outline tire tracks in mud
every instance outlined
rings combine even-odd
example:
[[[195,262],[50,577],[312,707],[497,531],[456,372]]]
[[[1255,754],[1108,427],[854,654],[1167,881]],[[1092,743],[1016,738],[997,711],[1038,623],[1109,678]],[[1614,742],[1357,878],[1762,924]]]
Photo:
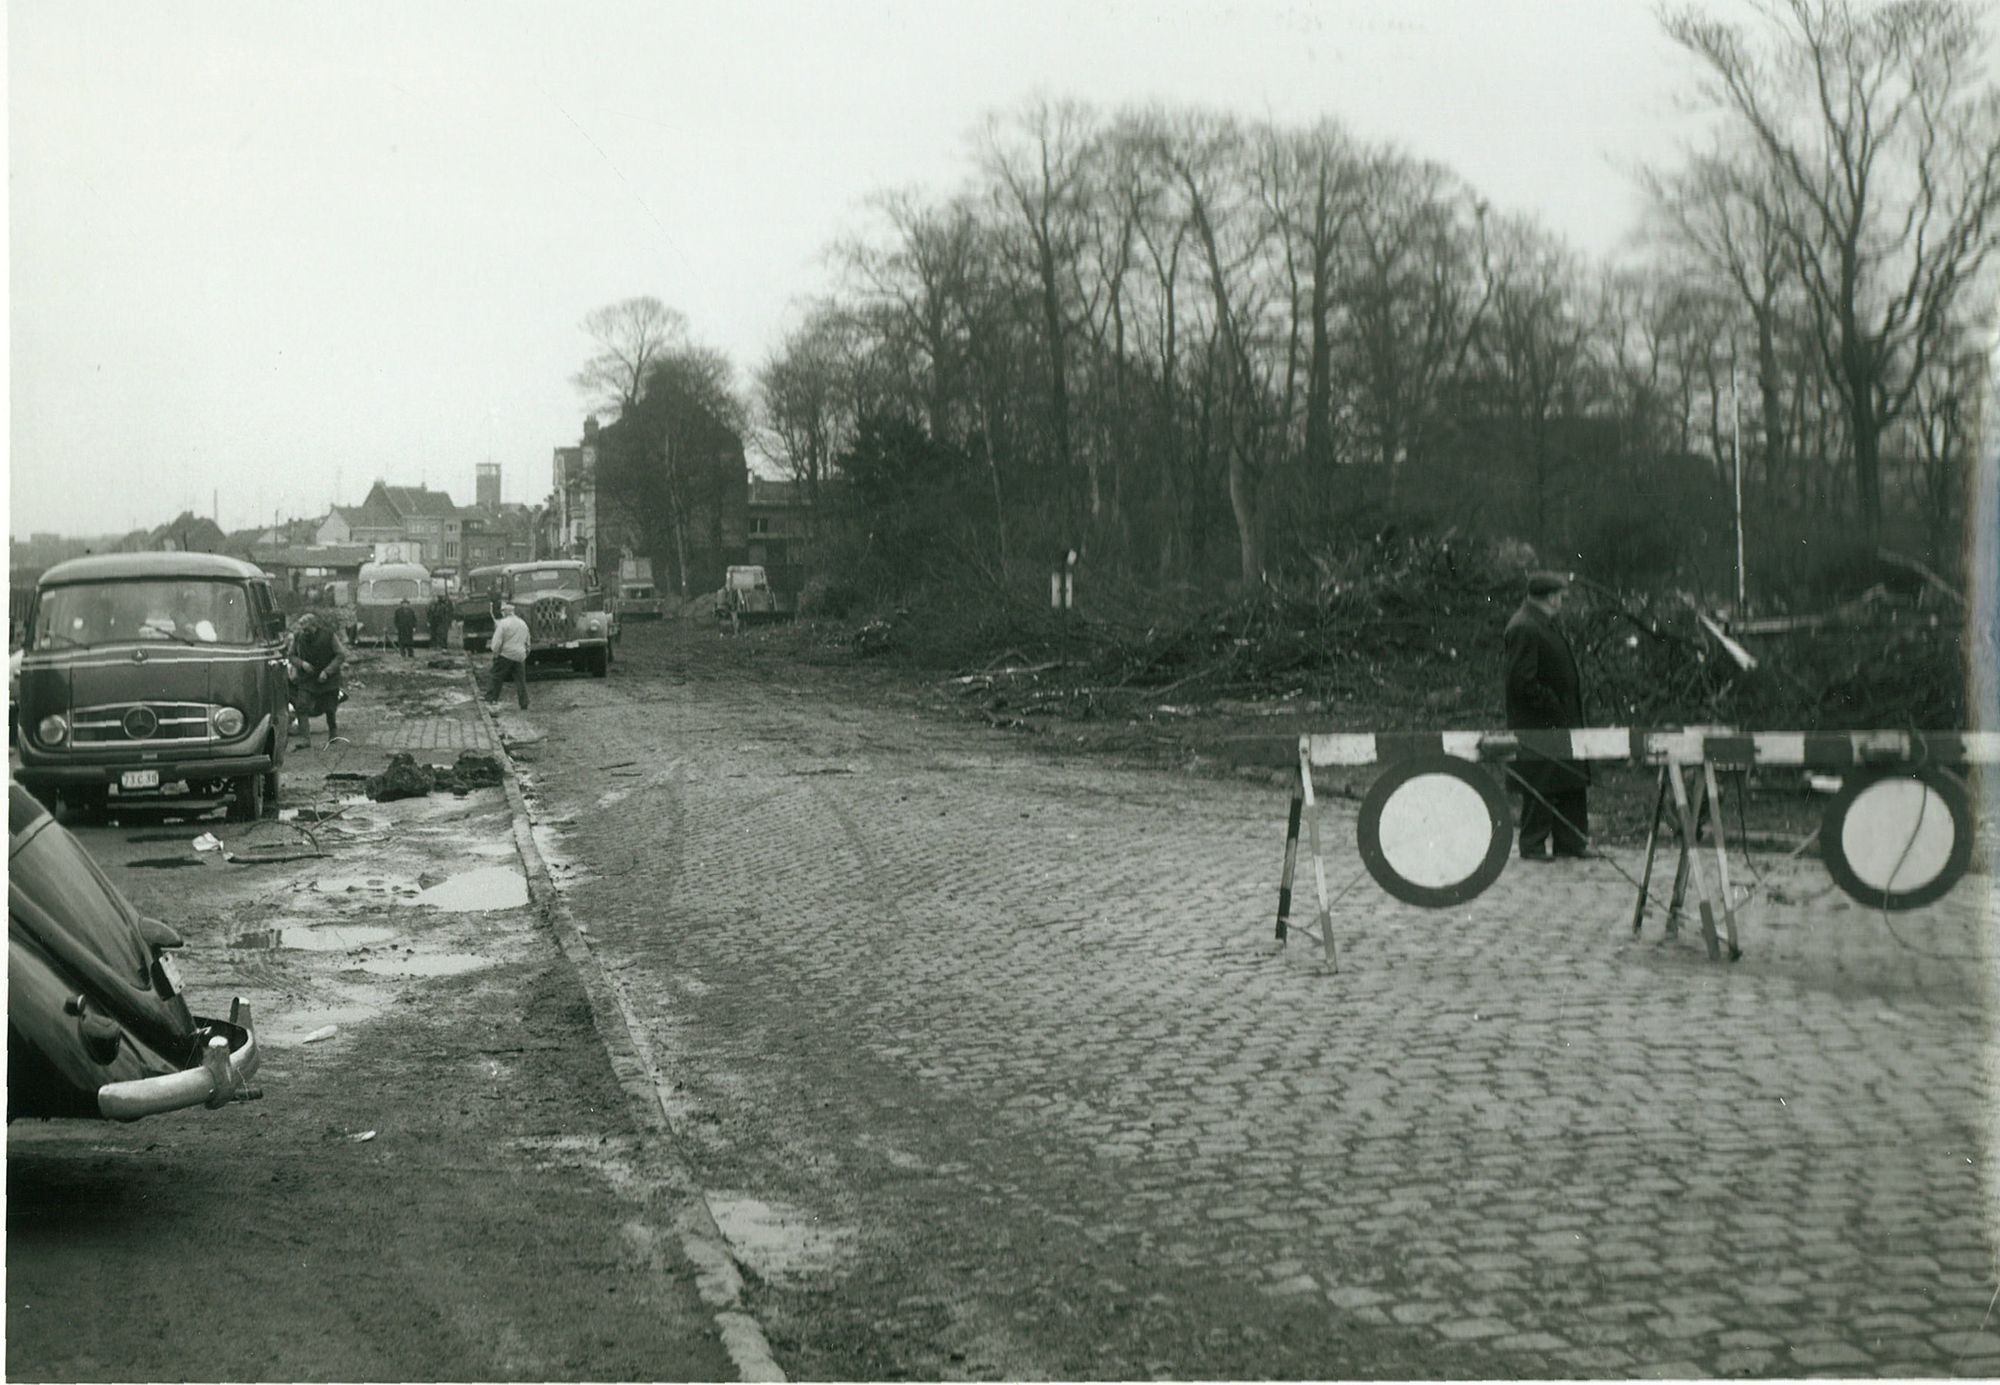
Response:
[[[682,1138],[673,1121],[671,1088],[623,986],[603,968],[574,920],[538,846],[517,768],[494,715],[475,690],[475,707],[493,735],[505,773],[503,783],[512,816],[515,842],[526,873],[532,907],[549,926],[590,1001],[594,1024],[643,1140],[637,1163],[647,1185],[664,1204],[657,1209],[693,1273],[697,1293],[708,1309],[722,1344],[742,1381],[786,1381],[761,1325],[745,1304],[743,1273],[680,1149]],[[660,1228],[636,1221],[628,1226],[628,1236],[654,1250],[649,1257],[663,1283],[673,1277],[666,1257],[656,1252]],[[668,834],[674,853],[679,851],[678,834]]]

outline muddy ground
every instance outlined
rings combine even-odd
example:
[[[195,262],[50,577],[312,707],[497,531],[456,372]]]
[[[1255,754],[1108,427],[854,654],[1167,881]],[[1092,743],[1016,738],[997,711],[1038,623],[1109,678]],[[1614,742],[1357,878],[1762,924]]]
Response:
[[[670,1231],[684,1192],[656,1175],[609,1066],[577,977],[531,909],[502,789],[374,805],[354,791],[391,753],[381,743],[427,725],[437,741],[477,738],[462,664],[433,668],[362,655],[341,729],[355,744],[291,753],[281,802],[325,814],[325,820],[248,823],[156,807],[72,827],[133,901],[173,923],[188,940],[180,962],[197,1012],[224,1013],[233,994],[252,1001],[263,1051],[262,1100],[215,1112],[196,1109],[134,1123],[18,1122],[8,1127],[6,1375],[14,1379],[359,1379],[734,1378]],[[252,859],[317,851],[324,857],[265,864]],[[222,851],[195,851],[202,833],[223,839]],[[454,747],[418,754],[448,764]]]
[[[1676,1375],[1984,1360],[1985,1250],[1957,1244],[1980,1102],[1962,1049],[1987,1010],[1977,989],[1985,937],[1952,915],[1919,936],[1768,890],[1748,962],[1711,972],[1688,940],[1625,939],[1622,885],[1508,877],[1471,926],[1447,931],[1358,895],[1342,919],[1353,957],[1339,1004],[1310,957],[1263,953],[1298,733],[1366,728],[1367,707],[1244,702],[991,713],[942,670],[862,655],[839,632],[798,624],[737,636],[663,623],[633,630],[611,679],[538,678],[531,711],[500,710],[553,891],[530,896],[503,789],[373,804],[355,790],[398,749],[439,765],[493,744],[460,662],[358,658],[342,744],[288,761],[282,802],[309,815],[247,826],[159,806],[75,829],[126,891],[188,936],[182,967],[198,1010],[251,1000],[266,1049],[262,1102],[120,1126],[19,1122],[8,1134],[7,1374],[20,1379],[733,1379],[744,1369],[690,1259],[689,1223],[719,1227],[777,1364],[809,1378],[1615,1375],[1651,1362]],[[1687,1168],[1728,1169],[1743,1186],[1704,1232],[1679,1201],[1622,1182],[1664,1139]],[[1819,803],[1797,784],[1770,778],[1741,799],[1745,824],[1781,843],[1806,840]],[[1590,1281],[1576,1289],[1567,1244],[1532,1250],[1534,1275],[1497,1261],[1546,1231],[1538,1188],[1592,1234]],[[1630,843],[1652,803],[1647,775],[1601,782],[1592,810],[1607,841]],[[1773,1092],[1832,1124],[1764,1150]],[[1688,1278],[1719,1237],[1754,1306]],[[1806,1282],[1794,1241],[1839,1252],[1838,1275]],[[1877,1226],[1847,1192],[1901,1179]],[[1360,774],[1321,784],[1331,798],[1366,788]],[[1885,1259],[1905,1238],[1936,1262]],[[1482,1120],[1430,1127],[1470,1101]],[[1830,1061],[1795,1042],[1831,1034]],[[1342,1154],[1357,1129],[1384,1143]],[[1353,810],[1329,804],[1337,841]]]
[[[1031,753],[1058,758],[1081,755],[1111,763],[1262,783],[1288,790],[1294,783],[1301,734],[1406,729],[1477,729],[1499,724],[1493,712],[1468,709],[1463,687],[1443,709],[1423,710],[1424,688],[1385,684],[1336,700],[1274,686],[1259,696],[1212,697],[1188,693],[1079,698],[1063,692],[1063,670],[1033,671],[1048,660],[1014,651],[968,663],[939,663],[912,653],[871,654],[857,645],[847,625],[807,622],[754,627],[723,641],[715,676],[768,679],[809,693],[815,687],[1002,733]],[[1828,796],[1797,771],[1763,771],[1724,779],[1729,832],[1750,834],[1762,849],[1817,857],[1816,834]],[[1593,765],[1592,832],[1605,843],[1643,842],[1656,802],[1657,778],[1650,768]],[[1320,769],[1314,781],[1318,795],[1358,801],[1377,774],[1372,767]],[[690,639],[709,634],[697,621],[673,626]]]

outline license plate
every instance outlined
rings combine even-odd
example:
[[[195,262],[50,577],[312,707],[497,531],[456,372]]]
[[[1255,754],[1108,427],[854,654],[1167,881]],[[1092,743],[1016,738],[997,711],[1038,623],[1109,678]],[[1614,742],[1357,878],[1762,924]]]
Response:
[[[176,963],[169,954],[162,953],[156,958],[161,974],[168,986],[170,995],[180,995],[185,987]]]
[[[159,787],[160,782],[159,770],[128,770],[121,773],[119,783],[122,789],[130,790]]]

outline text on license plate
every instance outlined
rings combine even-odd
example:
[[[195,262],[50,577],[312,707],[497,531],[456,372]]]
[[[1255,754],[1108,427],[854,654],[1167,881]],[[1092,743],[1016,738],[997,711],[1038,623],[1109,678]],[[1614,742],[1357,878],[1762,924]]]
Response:
[[[169,986],[171,994],[177,995],[182,993],[184,989],[183,981],[176,964],[170,955],[162,953],[156,958],[162,974]]]
[[[157,769],[123,771],[120,776],[120,787],[127,790],[158,787],[160,782],[160,774]]]

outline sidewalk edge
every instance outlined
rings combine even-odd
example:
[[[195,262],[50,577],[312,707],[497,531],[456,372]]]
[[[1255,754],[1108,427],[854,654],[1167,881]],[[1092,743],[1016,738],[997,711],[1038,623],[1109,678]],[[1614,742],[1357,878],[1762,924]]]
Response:
[[[594,1024],[611,1062],[615,1076],[642,1130],[661,1138],[663,1154],[691,1195],[675,1220],[675,1230],[719,1337],[743,1382],[784,1382],[788,1378],[776,1361],[760,1324],[742,1302],[742,1271],[677,1146],[679,1137],[662,1097],[658,1070],[620,991],[604,971],[569,912],[533,838],[532,824],[513,758],[508,752],[496,717],[485,705],[475,676],[468,670],[475,709],[490,733],[503,771],[503,787],[509,804],[516,848],[523,862],[531,902],[576,971],[591,1006]]]

